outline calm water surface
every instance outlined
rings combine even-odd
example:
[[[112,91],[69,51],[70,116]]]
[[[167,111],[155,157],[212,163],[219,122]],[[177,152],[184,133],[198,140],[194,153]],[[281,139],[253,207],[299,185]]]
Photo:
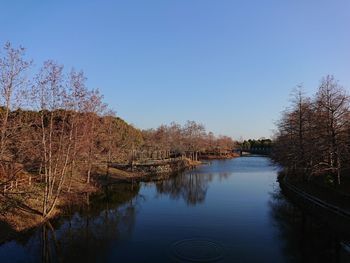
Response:
[[[11,241],[4,243],[0,246],[0,262],[343,262],[345,254],[337,249],[337,241],[322,224],[312,223],[307,224],[306,216],[282,196],[276,179],[277,173],[276,167],[272,166],[268,158],[260,157],[245,157],[232,160],[216,161],[192,171],[181,173],[161,182],[116,185],[94,196],[86,196],[86,206],[67,208],[66,215],[48,225],[33,230]]]

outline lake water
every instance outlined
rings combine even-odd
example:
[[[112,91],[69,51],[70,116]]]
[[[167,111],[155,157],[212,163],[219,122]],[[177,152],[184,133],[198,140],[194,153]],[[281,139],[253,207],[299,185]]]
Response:
[[[276,181],[277,170],[266,157],[244,157],[231,160],[214,161],[209,165],[202,166],[194,170],[176,174],[166,181],[134,184],[120,184],[110,187],[101,193],[86,197],[86,206],[68,208],[65,215],[48,225],[33,230],[0,246],[0,262],[328,262],[342,262],[347,255],[338,249],[338,242],[325,226],[311,219],[284,198]]]

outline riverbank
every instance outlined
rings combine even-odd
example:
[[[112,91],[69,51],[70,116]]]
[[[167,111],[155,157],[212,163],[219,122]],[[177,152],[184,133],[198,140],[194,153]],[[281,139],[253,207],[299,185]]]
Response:
[[[240,157],[240,154],[233,152],[232,153],[226,154],[220,154],[210,155],[212,154],[206,155],[202,155],[201,154],[200,159],[205,160],[214,160],[227,159],[231,159],[235,158]]]
[[[334,189],[316,182],[304,182],[286,175],[280,175],[278,179],[281,188],[284,194],[296,204],[307,212],[325,223],[338,234],[348,239],[350,238],[350,196],[339,189]]]
[[[64,208],[68,205],[80,205],[86,202],[85,198],[86,194],[91,194],[102,190],[106,185],[121,183],[131,183],[143,181],[150,181],[163,180],[167,178],[172,174],[177,172],[195,167],[203,163],[199,161],[194,161],[186,158],[174,162],[165,162],[157,167],[151,166],[140,167],[132,171],[126,171],[111,167],[106,168],[106,165],[97,165],[92,168],[92,182],[89,184],[86,183],[86,178],[81,175],[76,175],[72,179],[68,179],[58,200],[57,205],[49,217],[43,218],[41,213],[43,200],[42,191],[43,185],[39,182],[34,182],[28,192],[20,195],[14,192],[10,192],[5,195],[0,195],[1,203],[8,207],[1,207],[4,212],[0,214],[0,228],[6,231],[0,231],[0,243],[9,238],[7,237],[25,231],[27,231],[61,215]]]
[[[149,163],[140,164],[136,164],[133,166],[128,166],[122,169],[117,166],[112,166],[107,169],[103,167],[97,167],[95,179],[99,185],[105,185],[122,182],[130,183],[144,181],[162,180],[172,174],[178,172],[198,166],[204,163],[200,161],[194,161],[187,158],[181,158],[174,160],[162,160],[156,161]]]
[[[79,207],[70,207],[56,220],[50,220],[52,228],[43,226],[21,234],[14,239],[0,246],[0,262],[41,262],[43,254],[49,255],[47,261],[78,262],[82,261],[131,262],[168,262],[187,261],[178,257],[179,253],[189,253],[192,261],[198,260],[197,245],[206,248],[198,254],[203,255],[202,259],[208,259],[208,250],[213,255],[222,255],[222,261],[229,262],[334,262],[335,252],[332,238],[325,232],[317,232],[318,228],[310,229],[314,218],[309,218],[303,233],[300,209],[275,192],[276,169],[271,164],[268,158],[256,156],[249,158],[241,158],[225,161],[214,161],[209,165],[188,173],[179,173],[162,182],[138,183],[133,184],[119,183],[109,187],[105,191],[85,197],[90,204]],[[242,200],[250,201],[242,206]]]
[[[299,178],[295,178],[292,176],[288,176],[284,174],[279,174],[279,179],[284,178],[291,184],[299,189],[320,199],[326,202],[339,207],[350,211],[350,177],[344,177],[341,185],[328,184],[324,182],[324,178],[321,177],[313,179],[312,181],[304,181]]]
[[[69,183],[70,185],[68,190],[68,184],[62,191],[61,195],[59,196],[57,204],[49,217],[44,218],[41,213],[43,201],[42,189],[43,185],[39,182],[33,182],[31,188],[24,194],[19,194],[15,192],[11,192],[0,195],[1,204],[6,204],[7,207],[2,207],[2,212],[0,215],[0,221],[1,229],[5,229],[5,231],[0,231],[0,243],[7,239],[7,235],[13,235],[17,233],[29,230],[42,224],[51,219],[58,217],[61,213],[64,206],[68,204],[77,204],[81,203],[83,199],[82,196],[87,193],[94,193],[100,190],[100,187],[96,184],[87,184],[85,177],[79,176],[81,177],[76,177]]]

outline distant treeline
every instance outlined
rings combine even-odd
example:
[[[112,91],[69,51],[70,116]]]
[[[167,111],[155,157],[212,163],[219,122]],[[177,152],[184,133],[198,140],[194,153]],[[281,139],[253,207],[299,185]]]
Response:
[[[91,181],[93,166],[98,163],[127,162],[131,157],[131,152],[137,151],[151,151],[163,150],[181,153],[189,151],[204,151],[221,148],[226,149],[232,149],[233,140],[227,136],[216,137],[211,133],[206,132],[203,125],[193,122],[188,122],[183,126],[173,123],[169,126],[163,125],[157,129],[142,131],[135,128],[119,118],[115,114],[103,101],[103,97],[97,89],[89,89],[86,85],[86,78],[83,72],[74,70],[65,71],[63,66],[51,60],[47,61],[36,71],[31,60],[26,59],[24,48],[14,48],[10,43],[6,43],[0,53],[0,186],[5,190],[10,188],[17,179],[34,175],[32,182],[39,182],[37,195],[42,197],[42,215],[46,218],[53,210],[62,192],[69,192],[76,181],[83,178],[88,185]],[[0,204],[0,212],[9,204],[8,199],[0,199],[5,202]]]
[[[243,150],[260,149],[271,149],[272,147],[272,140],[270,139],[257,139],[259,140],[253,139],[248,139],[250,140],[245,140],[239,144],[240,146]]]
[[[277,131],[275,135],[274,144],[273,159],[284,166],[291,173],[296,175],[300,174],[306,180],[312,178],[309,176],[324,175],[329,176],[334,184],[341,184],[341,177],[349,173],[350,163],[350,125],[349,98],[346,91],[333,76],[326,76],[321,81],[317,93],[311,98],[304,95],[300,86],[295,92],[290,107],[283,114],[277,125]]]
[[[237,143],[238,148],[242,155],[245,151],[251,154],[270,155],[272,148],[273,144],[271,139],[268,139],[263,138],[259,139],[250,139],[242,141]]]
[[[188,121],[184,126],[173,122],[169,125],[162,125],[156,129],[152,129],[143,131],[143,135],[145,142],[145,147],[149,147],[157,149],[163,149],[182,154],[189,152],[196,152],[200,154],[205,154],[209,153],[213,154],[227,151],[228,152],[233,150],[235,146],[235,143],[231,137],[225,136],[216,136],[211,132],[207,132],[203,124],[200,124],[193,121]]]

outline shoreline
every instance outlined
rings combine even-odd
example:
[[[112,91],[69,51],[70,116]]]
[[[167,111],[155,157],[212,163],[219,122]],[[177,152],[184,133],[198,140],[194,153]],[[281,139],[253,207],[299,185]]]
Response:
[[[240,155],[236,153],[229,153],[231,154],[217,155],[204,155],[200,156],[200,159],[203,160],[226,160],[235,158],[240,157]]]
[[[283,194],[300,208],[302,209],[302,211],[312,216],[317,218],[330,227],[339,235],[347,239],[350,239],[350,209],[343,206],[336,202],[331,202],[323,197],[305,189],[292,182],[289,182],[288,177],[286,175],[278,179],[278,181]]]
[[[99,167],[95,167],[95,173],[92,185],[86,185],[84,181],[77,182],[75,188],[72,188],[71,192],[66,192],[62,193],[57,206],[50,216],[44,219],[39,212],[33,213],[34,209],[25,211],[18,208],[15,208],[13,213],[0,216],[0,228],[4,229],[0,235],[0,244],[12,239],[19,235],[24,234],[53,220],[63,215],[65,207],[69,205],[80,205],[84,204],[82,196],[88,193],[93,194],[103,190],[103,187],[110,185],[121,183],[125,183],[146,182],[164,180],[168,178],[173,174],[207,164],[204,159],[203,161],[192,161],[186,158],[182,164],[169,172],[162,172],[158,173],[134,171],[136,172],[125,171],[114,168],[109,168],[109,173],[107,176],[104,170]],[[224,159],[233,159],[234,157]],[[219,160],[223,158],[215,158]]]

